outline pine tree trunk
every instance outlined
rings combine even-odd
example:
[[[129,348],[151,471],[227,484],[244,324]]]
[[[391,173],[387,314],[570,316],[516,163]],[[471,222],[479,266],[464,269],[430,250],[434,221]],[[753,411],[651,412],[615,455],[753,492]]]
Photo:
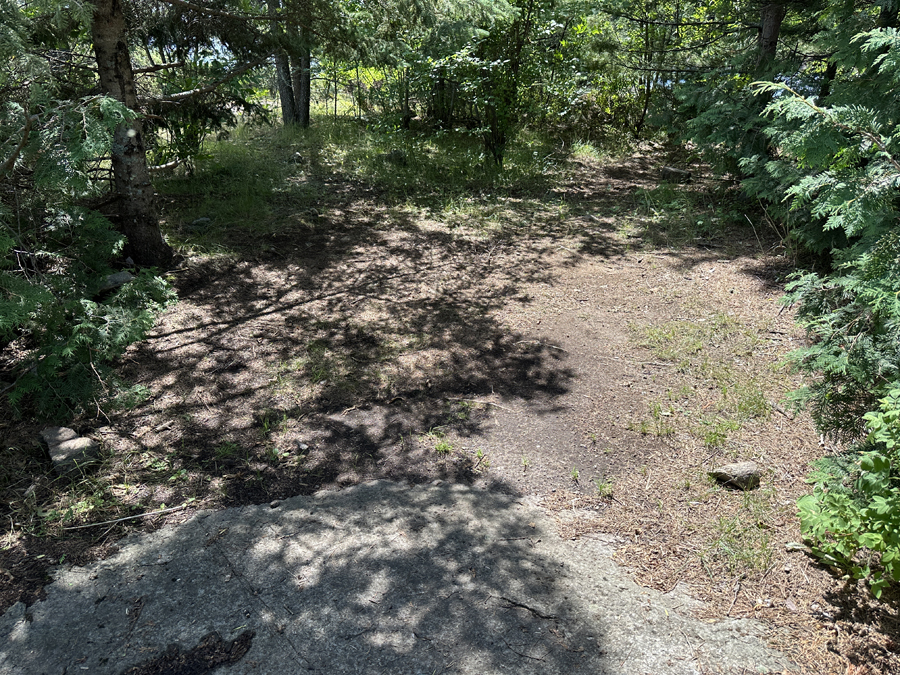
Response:
[[[288,55],[283,51],[278,51],[275,55],[277,86],[282,109],[283,122],[286,126],[296,124],[299,120],[295,103],[295,96],[293,88],[291,72]]]
[[[111,153],[115,188],[118,198],[118,215],[114,220],[127,239],[125,254],[142,266],[166,266],[171,260],[173,251],[162,238],[155,202],[155,192],[150,179],[142,136],[142,125],[138,119],[116,127]],[[135,109],[137,105],[132,66],[126,40],[125,22],[121,0],[95,0],[92,27],[92,36],[101,89],[107,95],[121,102],[130,109]]]
[[[300,106],[300,125],[305,128],[310,126],[311,85],[311,50],[308,44],[303,44],[300,62],[301,69]]]
[[[302,32],[299,37],[300,45],[298,53],[291,56],[291,77],[297,118],[297,123],[303,128],[308,128],[310,124],[311,82],[311,55],[309,47],[302,42]]]
[[[761,77],[767,75],[775,58],[781,25],[786,14],[786,10],[783,4],[771,3],[761,8],[761,22],[758,37],[758,47],[757,76]]]
[[[299,120],[295,103],[295,97],[291,77],[291,71],[288,53],[280,47],[275,53],[275,62],[276,82],[282,111],[283,125],[288,126],[298,123]],[[275,16],[280,5],[280,0],[267,0],[267,5],[269,16]],[[282,26],[274,19],[271,23],[271,34],[280,38],[283,34]]]

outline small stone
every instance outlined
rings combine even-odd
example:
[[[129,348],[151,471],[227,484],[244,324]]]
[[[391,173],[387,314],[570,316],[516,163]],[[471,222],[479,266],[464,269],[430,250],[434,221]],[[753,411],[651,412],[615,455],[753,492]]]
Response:
[[[135,278],[134,275],[127,271],[121,271],[115,273],[109,274],[105,279],[101,285],[98,292],[101,293],[116,289],[131,281]]]
[[[727,486],[742,490],[749,490],[757,488],[760,482],[760,468],[753,462],[742,462],[721,466],[709,472],[710,476]]]
[[[666,166],[661,168],[660,175],[661,179],[666,182],[681,183],[690,183],[692,180],[692,176],[691,172],[671,167]]]
[[[40,434],[44,442],[49,446],[54,446],[66,441],[74,439],[78,437],[78,434],[72,429],[64,427],[48,427],[41,431]]]
[[[309,449],[309,446],[306,444],[301,442],[297,442],[297,448],[302,452],[303,452]]]
[[[66,475],[96,463],[99,459],[99,446],[95,441],[82,437],[77,437],[49,447],[50,454],[56,471],[60,475]]]
[[[278,507],[281,503],[281,501],[279,500],[274,500],[269,503],[270,508],[274,509]]]

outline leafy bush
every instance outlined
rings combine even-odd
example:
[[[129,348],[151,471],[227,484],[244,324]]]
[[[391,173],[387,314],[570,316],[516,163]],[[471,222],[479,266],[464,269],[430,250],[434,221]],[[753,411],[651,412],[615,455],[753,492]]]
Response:
[[[842,462],[828,458],[817,463],[818,473],[813,480],[815,487],[813,493],[798,500],[802,529],[806,538],[814,541],[813,552],[824,561],[843,570],[853,579],[867,579],[874,595],[878,598],[891,581],[900,581],[900,382],[880,401],[880,409],[864,415],[870,432],[866,447],[852,463]]]
[[[91,403],[98,405],[110,402],[120,396],[122,385],[116,385],[110,365],[132,343],[142,338],[153,324],[157,312],[174,299],[174,294],[166,283],[151,270],[143,270],[132,280],[111,294],[101,293],[103,282],[112,270],[108,262],[122,250],[123,238],[100,214],[83,209],[69,208],[49,213],[45,225],[44,248],[27,253],[17,247],[14,239],[0,230],[0,337],[5,343],[14,338],[19,339],[15,386],[8,393],[9,402],[20,412],[51,419],[63,419]]]
[[[900,311],[900,125],[895,112],[900,107],[900,31],[887,28],[857,34],[834,58],[849,74],[834,86],[825,106],[782,83],[759,83],[757,89],[774,97],[764,113],[774,119],[766,131],[776,151],[769,159],[759,156],[745,160],[742,166],[757,177],[747,185],[761,195],[772,199],[779,191],[793,216],[794,234],[808,250],[830,253],[835,266],[830,274],[808,273],[796,275],[788,287],[787,300],[798,304],[798,320],[806,329],[811,345],[794,352],[789,359],[797,369],[811,376],[811,383],[794,394],[797,402],[810,408],[819,431],[847,443],[866,440],[842,455],[818,461],[810,478],[815,491],[798,502],[802,529],[817,556],[856,579],[867,579],[877,597],[892,580],[900,580]]]
[[[879,401],[900,379],[900,228],[883,237],[871,251],[850,262],[842,264],[835,273],[823,276],[815,273],[802,274],[788,285],[788,301],[799,303],[797,317],[811,339],[811,345],[791,353],[790,360],[797,369],[810,375],[812,381],[793,395],[796,403],[809,407],[819,430],[839,440],[854,441],[865,433],[864,418],[866,412],[876,409]]]
[[[0,389],[19,414],[63,420],[84,407],[108,404],[119,398],[122,387],[112,375],[111,363],[151,327],[155,313],[173,298],[167,284],[147,269],[115,292],[101,290],[121,254],[124,239],[103,216],[83,206],[99,198],[108,187],[105,177],[115,129],[139,116],[112,98],[92,93],[97,83],[70,47],[70,41],[84,36],[93,10],[88,6],[57,14],[53,20],[39,8],[26,10],[16,3],[0,2],[0,253],[0,340],[4,381]]]

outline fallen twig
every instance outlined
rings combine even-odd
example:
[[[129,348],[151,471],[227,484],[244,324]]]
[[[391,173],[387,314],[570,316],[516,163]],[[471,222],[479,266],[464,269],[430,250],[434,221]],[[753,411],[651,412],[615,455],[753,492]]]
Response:
[[[445,397],[446,400],[454,401],[467,402],[478,404],[493,406],[511,412],[516,412],[511,409],[498,404],[487,401],[473,399],[459,398]]]
[[[568,350],[557,346],[545,343],[535,340],[522,340],[524,341],[519,341],[513,344],[534,344],[552,349],[555,349],[564,352],[568,353]]]
[[[739,580],[735,585],[734,590],[734,595],[730,606],[728,610],[725,615],[727,618],[730,614],[733,609],[741,590],[741,584]]]
[[[93,527],[113,524],[133,519],[162,514],[186,508],[191,505],[187,503],[176,507],[172,507],[156,511],[128,516],[118,519],[78,526],[68,527],[62,528],[65,530],[73,530]]]

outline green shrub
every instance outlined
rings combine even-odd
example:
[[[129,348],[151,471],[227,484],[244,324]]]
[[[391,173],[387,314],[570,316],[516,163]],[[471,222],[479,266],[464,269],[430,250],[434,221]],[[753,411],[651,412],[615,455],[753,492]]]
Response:
[[[823,276],[813,273],[799,275],[789,284],[787,300],[798,303],[798,321],[807,331],[812,344],[791,353],[790,360],[797,369],[811,376],[811,382],[793,395],[797,403],[808,407],[820,431],[839,440],[852,441],[859,439],[865,432],[864,415],[878,407],[878,402],[900,379],[900,230],[894,230],[880,240],[873,250],[850,262],[841,265],[835,273]]]
[[[132,280],[112,293],[101,294],[101,286],[112,269],[108,263],[122,250],[123,238],[108,221],[97,213],[73,207],[50,212],[46,218],[40,243],[33,239],[25,257],[0,213],[0,338],[4,345],[17,338],[19,347],[14,384],[7,392],[9,401],[19,413],[47,419],[64,419],[89,404],[99,405],[123,399],[123,385],[114,379],[110,366],[130,344],[142,338],[153,324],[157,312],[174,299],[174,294],[166,282],[150,270],[143,270]]]
[[[877,597],[892,580],[900,580],[900,297],[900,123],[895,112],[900,106],[900,32],[889,28],[868,31],[843,44],[834,57],[844,75],[833,83],[832,93],[821,104],[817,97],[805,96],[782,83],[758,83],[757,92],[773,97],[764,114],[773,119],[765,132],[772,142],[769,154],[745,159],[741,167],[755,177],[744,187],[773,202],[780,196],[789,211],[794,235],[809,251],[829,254],[834,266],[829,274],[810,272],[796,275],[788,286],[787,301],[798,305],[797,319],[809,336],[809,345],[789,355],[793,367],[809,376],[809,383],[793,395],[797,403],[808,407],[820,432],[852,445],[846,453],[816,461],[810,479],[815,491],[798,501],[802,529],[817,556],[856,579],[867,579]]]
[[[839,462],[829,458],[816,463],[819,472],[814,477],[814,492],[798,500],[802,530],[806,538],[812,542],[814,553],[825,562],[841,569],[852,579],[867,579],[874,595],[878,598],[891,581],[900,581],[900,381],[880,403],[880,410],[865,414],[869,435],[865,446],[852,461]]]

